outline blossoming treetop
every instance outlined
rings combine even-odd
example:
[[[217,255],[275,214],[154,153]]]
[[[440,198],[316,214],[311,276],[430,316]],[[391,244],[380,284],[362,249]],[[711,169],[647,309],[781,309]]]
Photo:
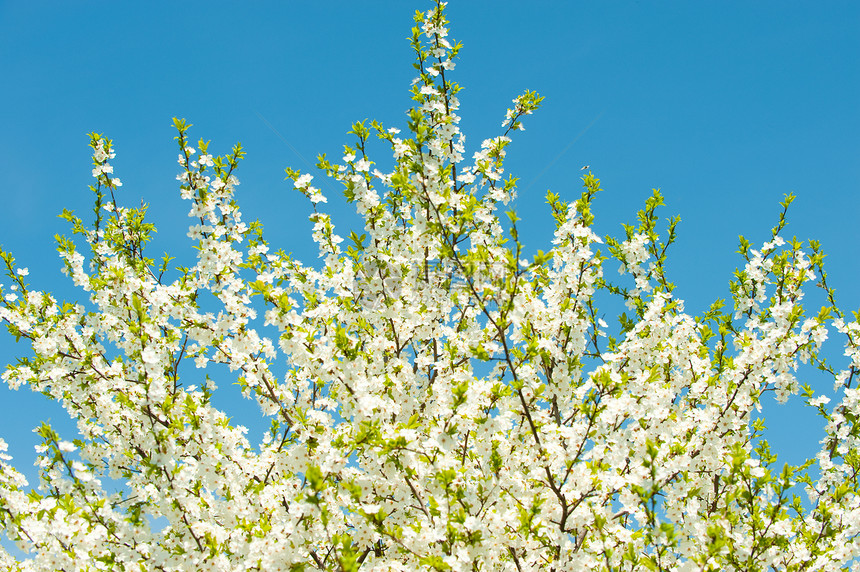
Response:
[[[363,234],[351,233],[347,247],[321,206],[327,200],[308,173],[286,170],[295,187],[309,198],[321,264],[307,265],[269,246],[259,223],[244,223],[234,193],[242,146],[219,158],[201,140],[193,149],[185,120],[177,120],[181,197],[191,202],[189,235],[198,251],[194,267],[171,270],[168,256],[157,264],[144,249],[153,230],[142,209],[122,206],[111,140],[92,134],[96,220],[90,227],[72,213],[63,213],[84,246],[62,237],[58,246],[69,277],[89,295],[89,305],[58,302],[47,292],[30,288],[9,252],[2,252],[8,275],[0,315],[13,335],[31,341],[33,354],[8,367],[2,378],[14,389],[25,385],[61,402],[78,426],[80,438],[68,440],[43,423],[38,492],[2,457],[0,464],[0,517],[8,537],[30,553],[20,561],[0,549],[0,564],[11,570],[839,570],[860,553],[857,436],[858,321],[846,321],[827,284],[818,244],[783,240],[784,210],[769,242],[757,249],[741,239],[745,265],[732,280],[732,308],[718,301],[701,318],[687,315],[664,268],[678,219],[671,220],[665,237],[658,232],[661,195],[656,190],[620,239],[595,235],[591,205],[601,186],[589,171],[580,198],[570,203],[547,193],[556,232],[550,249],[525,260],[513,213],[499,214],[516,195],[516,178],[504,176],[505,147],[543,98],[529,91],[514,100],[497,138],[486,140],[468,163],[451,72],[460,45],[448,40],[443,3],[417,15],[412,37],[417,72],[405,134],[376,122],[354,124],[341,164],[320,157],[318,167],[342,187],[346,199],[364,219]],[[751,413],[767,390],[784,400],[798,393],[827,420],[821,452],[806,464],[780,468]],[[271,423],[263,441],[255,444],[210,401],[219,386],[236,380]],[[833,375],[839,399],[832,405],[795,377],[798,363],[809,361]],[[840,371],[818,357],[830,324],[846,338],[848,365]],[[828,295],[827,307],[809,316],[802,305],[806,286],[818,283]],[[389,143],[394,167],[383,172],[367,153],[373,136]],[[597,303],[621,300],[628,308],[611,327],[601,318]],[[621,262],[622,282],[612,282],[602,271],[608,256]],[[225,363],[236,379],[212,379],[199,370]],[[810,500],[805,504],[791,493],[802,485]],[[276,327],[276,341],[262,335]]]

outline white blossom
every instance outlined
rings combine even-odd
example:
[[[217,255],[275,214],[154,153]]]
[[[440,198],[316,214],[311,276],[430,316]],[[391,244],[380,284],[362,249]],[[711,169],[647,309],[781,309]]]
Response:
[[[548,252],[529,255],[498,211],[517,197],[503,165],[511,138],[542,101],[533,91],[516,97],[502,124],[506,131],[467,153],[452,76],[454,49],[441,2],[418,17],[419,50],[408,129],[373,127],[390,148],[392,160],[371,161],[361,136],[327,172],[345,192],[365,226],[348,241],[339,235],[311,174],[286,171],[305,197],[320,258],[306,265],[265,240],[255,223],[243,221],[235,175],[203,145],[196,162],[184,120],[175,120],[180,150],[179,196],[188,201],[194,258],[187,268],[161,271],[143,250],[151,234],[135,206],[102,202],[94,229],[73,218],[81,244],[60,240],[64,272],[87,294],[82,304],[65,303],[22,282],[29,273],[2,250],[8,269],[0,317],[15,336],[27,341],[28,355],[2,372],[12,390],[26,386],[58,402],[78,425],[73,441],[45,423],[36,429],[39,483],[29,486],[0,438],[0,517],[8,536],[30,551],[19,561],[0,547],[0,568],[14,570],[344,570],[596,570],[845,569],[860,557],[860,491],[858,487],[860,325],[830,303],[818,314],[808,312],[811,284],[826,286],[817,248],[783,240],[780,226],[761,248],[748,248],[732,285],[730,307],[693,317],[665,273],[665,238],[655,231],[659,217],[646,207],[621,238],[597,236],[591,219],[600,183],[588,174],[579,200],[547,195],[555,228]],[[754,420],[769,392],[779,400],[805,399],[823,418],[821,446],[811,469],[773,463]],[[259,442],[230,417],[229,385],[257,404],[267,428]],[[110,140],[92,135],[94,189],[121,185],[108,161],[115,156]],[[832,325],[844,344],[841,364],[820,359]],[[820,367],[835,383],[826,396],[801,364]],[[788,500],[803,488],[809,502],[801,507]],[[648,205],[663,200],[656,190]]]

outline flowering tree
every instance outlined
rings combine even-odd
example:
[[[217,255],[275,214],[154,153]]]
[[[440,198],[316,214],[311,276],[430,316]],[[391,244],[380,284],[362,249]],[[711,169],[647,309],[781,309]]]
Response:
[[[21,562],[0,548],[0,565],[7,570],[841,570],[860,554],[859,393],[854,387],[860,360],[860,323],[844,319],[827,284],[818,245],[784,241],[785,212],[761,249],[740,240],[745,263],[732,282],[733,308],[718,301],[701,317],[688,316],[665,271],[667,248],[675,239],[675,218],[661,237],[656,210],[663,201],[656,190],[622,238],[600,238],[592,229],[591,203],[601,188],[591,172],[583,178],[584,193],[572,204],[547,194],[556,229],[551,249],[525,260],[513,213],[503,225],[498,212],[516,196],[516,178],[502,178],[506,145],[543,98],[527,91],[508,110],[502,135],[484,142],[468,164],[457,115],[459,86],[449,78],[459,46],[448,40],[443,3],[417,16],[411,39],[417,59],[407,131],[356,122],[340,165],[321,156],[318,167],[340,184],[366,225],[345,249],[310,175],[286,170],[295,187],[309,198],[321,262],[315,268],[269,248],[259,223],[243,223],[234,195],[242,146],[216,158],[203,140],[192,149],[185,121],[177,120],[181,197],[190,201],[196,264],[172,273],[168,256],[157,265],[144,250],[153,229],[141,208],[122,207],[111,140],[92,134],[96,222],[89,227],[69,211],[63,214],[86,247],[63,237],[58,244],[67,275],[90,296],[88,305],[59,303],[48,293],[30,288],[9,252],[2,252],[8,275],[0,314],[13,336],[31,341],[33,354],[8,367],[2,378],[15,390],[23,384],[61,402],[77,425],[81,438],[66,441],[46,423],[41,426],[38,492],[1,456],[0,515],[7,536],[30,554]],[[804,465],[778,467],[753,413],[768,390],[782,401],[798,393],[827,420],[820,453]],[[245,396],[256,400],[271,424],[262,442],[254,445],[211,401],[218,385],[238,380]],[[816,396],[794,376],[798,362],[809,361],[834,376],[837,402]],[[847,338],[848,368],[839,372],[818,356],[829,324]],[[366,149],[374,135],[390,144],[394,159],[390,172],[375,169]],[[805,287],[813,282],[826,289],[827,307],[808,317],[802,305]],[[598,301],[622,301],[628,308],[612,326],[599,318]],[[620,283],[603,275],[608,256],[620,261]],[[215,363],[227,364],[234,378],[200,372]],[[277,341],[260,335],[277,327]]]

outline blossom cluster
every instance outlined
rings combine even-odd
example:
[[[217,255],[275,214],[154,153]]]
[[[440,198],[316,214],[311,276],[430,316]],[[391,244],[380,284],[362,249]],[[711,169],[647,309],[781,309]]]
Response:
[[[687,313],[666,273],[667,248],[675,241],[675,219],[665,238],[657,231],[662,196],[656,190],[622,239],[596,235],[592,207],[601,183],[589,172],[579,199],[569,202],[547,193],[555,230],[550,250],[526,257],[513,212],[499,213],[516,195],[516,179],[505,175],[504,160],[513,135],[543,99],[532,91],[519,96],[505,115],[502,135],[486,139],[468,162],[455,84],[450,77],[460,45],[449,38],[443,2],[417,15],[411,38],[417,69],[406,130],[356,122],[340,164],[320,157],[318,164],[364,220],[364,232],[341,238],[311,175],[287,168],[293,187],[307,197],[320,260],[308,265],[269,247],[259,222],[244,223],[235,195],[242,146],[215,157],[204,140],[192,146],[185,121],[176,119],[180,197],[190,202],[188,236],[197,252],[194,266],[174,270],[147,257],[145,246],[154,230],[143,209],[121,206],[111,165],[112,142],[92,135],[97,220],[90,228],[70,212],[63,214],[85,245],[63,238],[58,243],[66,274],[89,296],[85,304],[69,304],[30,287],[9,253],[1,251],[10,283],[0,286],[0,316],[12,334],[31,342],[32,352],[1,375],[12,389],[28,387],[60,402],[77,425],[79,438],[59,435],[48,423],[41,424],[37,489],[14,468],[0,438],[0,524],[27,555],[19,560],[0,547],[0,568],[11,570],[487,570],[842,570],[860,555],[860,499],[858,487],[860,324],[843,316],[826,281],[819,245],[783,240],[784,211],[770,241],[757,250],[742,238],[744,265],[731,283],[731,309],[719,302],[699,318]],[[783,401],[801,395],[826,421],[820,451],[808,464],[778,468],[754,414],[769,391]],[[259,444],[212,402],[219,385],[231,383],[256,402],[270,426]],[[830,324],[845,340],[848,365],[840,370],[820,357]],[[801,383],[799,366],[809,361],[834,377],[832,393]],[[828,303],[817,315],[807,315],[803,303],[810,283],[823,287]],[[390,171],[370,158],[371,138],[383,140],[392,150]],[[597,305],[605,300],[628,309],[609,325]],[[620,282],[603,273],[608,254],[620,264]]]

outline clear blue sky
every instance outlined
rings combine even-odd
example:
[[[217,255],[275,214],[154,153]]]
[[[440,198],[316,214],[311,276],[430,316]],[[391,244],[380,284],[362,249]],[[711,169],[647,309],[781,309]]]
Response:
[[[509,147],[507,170],[522,179],[517,204],[529,250],[548,249],[551,225],[544,197],[547,188],[573,199],[580,193],[580,166],[588,164],[606,189],[596,205],[599,232],[614,233],[633,218],[654,186],[667,197],[663,217],[679,214],[682,219],[670,269],[690,312],[699,313],[715,298],[727,296],[727,283],[741,259],[734,253],[739,233],[759,244],[768,238],[785,192],[797,193],[787,235],[819,239],[828,255],[830,277],[846,310],[860,306],[856,220],[860,209],[860,4],[853,2],[624,2],[451,0],[451,36],[465,44],[454,77],[463,87],[461,113],[469,150],[497,133],[510,99],[530,88],[546,96],[545,104]],[[97,131],[115,140],[122,199],[133,205],[145,200],[160,231],[153,252],[189,253],[187,204],[179,199],[173,116],[193,122],[192,138],[212,139],[212,151],[225,153],[239,140],[249,153],[239,172],[238,198],[248,220],[260,218],[272,243],[309,260],[317,255],[309,238],[308,205],[284,180],[284,167],[306,168],[302,160],[273,131],[270,124],[309,162],[321,151],[338,158],[352,121],[370,117],[404,129],[413,58],[407,40],[415,8],[427,9],[431,2],[384,2],[0,2],[0,63],[4,86],[0,92],[0,180],[4,199],[0,217],[0,243],[31,271],[31,285],[70,300],[81,297],[61,274],[53,236],[68,229],[56,216],[65,206],[90,219],[92,181],[87,132]],[[0,386],[0,435],[9,442],[18,466],[32,476],[34,428],[44,417],[59,422],[62,410],[25,390],[15,393]],[[773,438],[778,451],[792,460],[814,452],[819,436],[801,409],[775,409]],[[28,349],[0,335],[0,363],[9,363]],[[343,222],[342,235],[351,219],[329,189],[329,207]]]

